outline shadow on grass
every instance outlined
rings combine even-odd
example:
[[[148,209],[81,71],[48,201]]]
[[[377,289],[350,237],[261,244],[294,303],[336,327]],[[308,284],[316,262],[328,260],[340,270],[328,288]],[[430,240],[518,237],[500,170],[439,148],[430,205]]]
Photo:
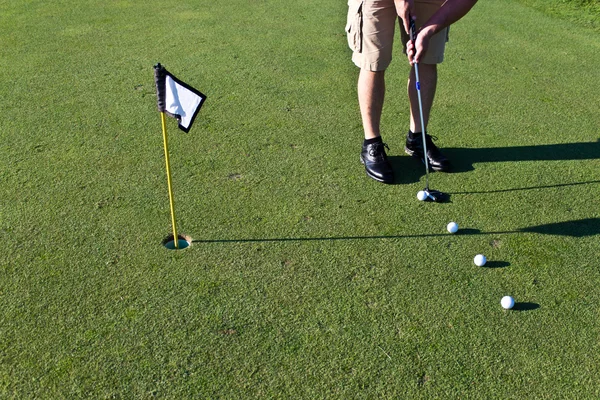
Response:
[[[516,303],[515,303],[512,309],[512,310],[517,311],[528,311],[535,310],[540,308],[540,306],[538,303],[526,302],[518,302]]]
[[[461,236],[465,236],[482,234],[481,230],[477,229],[470,229],[468,228],[464,229],[460,228],[456,233],[456,235]]]
[[[595,142],[587,142],[529,146],[523,146],[492,148],[444,148],[443,151],[452,161],[453,166],[452,173],[468,172],[474,170],[473,163],[499,162],[534,161],[584,160],[600,159],[600,138]],[[424,164],[417,158],[405,155],[388,156],[395,174],[394,184],[407,184],[419,182],[424,174]],[[455,192],[448,194],[472,194],[497,193],[515,191],[583,185],[600,183],[599,179],[585,182],[579,182],[540,186],[483,191]]]
[[[507,267],[511,265],[509,262],[503,261],[488,261],[483,268],[488,268],[492,269],[503,268]]]
[[[394,171],[395,180],[393,184],[407,184],[419,182],[421,178],[425,173],[424,164],[417,158],[405,155],[406,156],[389,156],[388,159],[390,162]]]
[[[522,233],[532,233],[576,237],[583,237],[596,235],[600,234],[600,218],[588,218],[579,220],[548,224],[524,228],[512,231],[488,232],[483,232],[477,229],[461,229],[455,234],[459,236],[484,235],[511,234]],[[393,239],[423,238],[432,237],[448,236],[451,234],[443,233],[436,234],[392,235],[360,236],[354,236],[290,238],[261,238],[239,239],[201,239],[193,240],[193,243],[226,243],[271,242],[306,241],[329,241],[352,240]],[[499,268],[507,266],[505,262],[496,262],[496,264],[489,262],[487,268]]]
[[[580,160],[600,159],[600,138],[595,142],[588,142],[557,144],[547,145],[525,146],[494,148],[444,148],[443,151],[453,162],[453,172],[462,172],[473,171],[473,163],[494,162],[537,161]]]
[[[520,232],[526,232],[553,235],[558,235],[576,237],[594,236],[600,233],[600,218],[589,218],[585,219],[557,223],[547,224],[519,229]]]
[[[521,191],[539,189],[555,188],[562,187],[583,185],[596,184],[600,183],[600,180],[595,180],[591,181],[579,182],[560,184],[535,186],[530,187],[514,188],[493,190],[483,191],[472,191],[458,192],[454,192],[448,193],[457,195],[460,194],[483,194],[500,193],[517,191]]]

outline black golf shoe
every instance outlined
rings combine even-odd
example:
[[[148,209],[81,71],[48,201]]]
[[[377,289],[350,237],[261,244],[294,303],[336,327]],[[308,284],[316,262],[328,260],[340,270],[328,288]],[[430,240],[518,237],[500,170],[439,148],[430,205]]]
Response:
[[[393,183],[394,179],[393,169],[386,155],[385,148],[389,148],[384,142],[377,142],[371,144],[363,145],[360,157],[361,162],[365,167],[367,175],[373,179],[385,183]]]
[[[450,161],[444,156],[433,142],[433,141],[438,139],[427,134],[425,134],[426,142],[428,162],[430,168],[436,171],[449,171],[451,167]],[[409,132],[406,139],[405,152],[410,155],[421,159],[424,164],[423,143],[422,134]]]

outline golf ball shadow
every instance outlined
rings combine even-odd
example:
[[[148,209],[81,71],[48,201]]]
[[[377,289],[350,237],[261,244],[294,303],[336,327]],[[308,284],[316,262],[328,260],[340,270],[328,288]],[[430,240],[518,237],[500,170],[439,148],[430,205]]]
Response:
[[[481,231],[478,229],[472,229],[466,228],[468,229],[459,228],[455,235],[472,235],[481,234]]]
[[[513,311],[530,311],[538,309],[541,307],[538,303],[528,302],[515,302],[514,306],[512,308]]]
[[[507,267],[511,265],[509,262],[503,261],[487,261],[486,264],[481,268],[493,268],[491,269],[498,268],[503,268]]]

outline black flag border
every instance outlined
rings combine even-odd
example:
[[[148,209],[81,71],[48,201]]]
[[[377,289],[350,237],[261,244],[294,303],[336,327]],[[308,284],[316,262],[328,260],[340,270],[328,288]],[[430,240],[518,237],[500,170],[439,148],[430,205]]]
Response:
[[[206,99],[206,97],[203,93],[182,81],[177,78],[172,74],[169,71],[165,70],[166,75],[168,75],[177,83],[197,95],[202,99],[196,110],[193,115],[190,121],[188,128],[183,127],[180,123],[180,117],[178,117],[178,127],[188,134],[196,118]]]
[[[207,96],[198,90],[186,83],[177,78],[159,63],[157,66],[162,69],[162,71],[166,77],[168,75],[178,84],[189,90],[198,96],[201,97],[201,101],[191,118],[188,128],[183,127],[180,122],[181,116],[172,114],[168,112],[165,113],[179,120],[178,121],[178,128],[185,132],[189,133],[194,122],[207,97]],[[165,83],[165,91],[166,89],[166,78],[163,82]]]

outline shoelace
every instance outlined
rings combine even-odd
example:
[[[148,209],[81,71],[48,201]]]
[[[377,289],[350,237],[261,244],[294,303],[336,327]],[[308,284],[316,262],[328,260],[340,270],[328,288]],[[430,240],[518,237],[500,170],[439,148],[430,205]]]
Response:
[[[384,147],[390,150],[387,144],[385,143],[375,143],[369,150],[369,155],[372,157],[377,157],[383,150],[384,152]]]
[[[426,136],[428,157],[432,162],[432,158],[437,158],[441,156],[441,154],[438,148],[433,142],[438,140],[439,139],[435,136],[430,135],[426,134]]]
[[[437,137],[432,135],[426,134],[426,141],[428,148],[427,146],[428,151],[437,151],[437,147],[433,142],[433,141],[437,141],[438,139]]]
[[[433,141],[437,141],[438,140],[437,136],[431,135],[430,135],[426,133],[425,136],[427,143],[433,143]],[[418,136],[413,138],[414,139],[409,139],[412,141],[418,141],[419,145],[422,141],[422,137],[420,133]]]

